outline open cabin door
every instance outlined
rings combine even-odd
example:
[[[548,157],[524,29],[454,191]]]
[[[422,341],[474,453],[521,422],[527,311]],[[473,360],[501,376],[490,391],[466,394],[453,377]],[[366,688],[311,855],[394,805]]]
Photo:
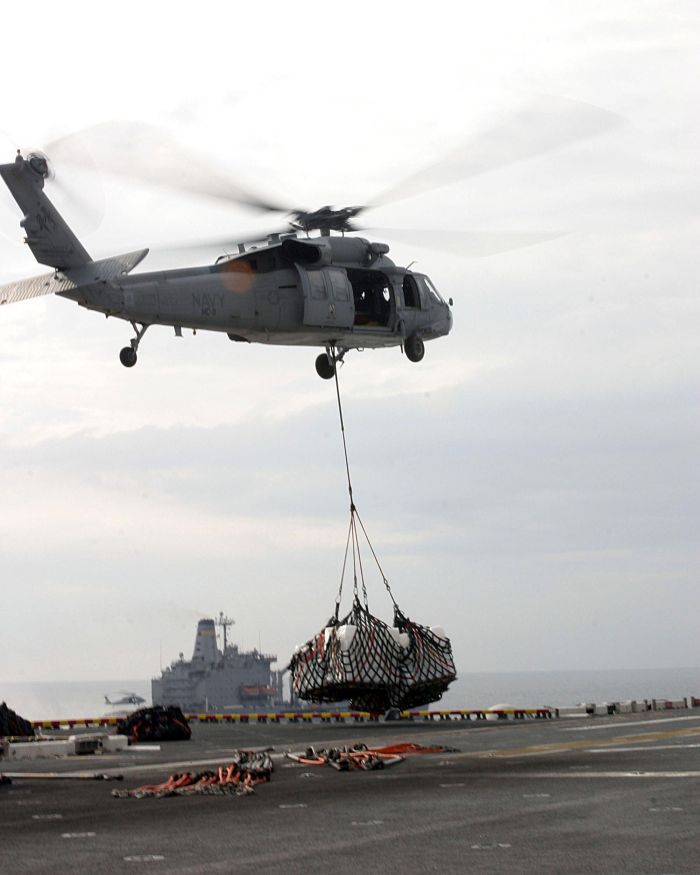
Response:
[[[304,297],[304,325],[311,327],[336,327],[344,329],[351,329],[354,321],[354,305],[352,289],[344,269],[327,267],[317,270],[307,270],[299,265]]]

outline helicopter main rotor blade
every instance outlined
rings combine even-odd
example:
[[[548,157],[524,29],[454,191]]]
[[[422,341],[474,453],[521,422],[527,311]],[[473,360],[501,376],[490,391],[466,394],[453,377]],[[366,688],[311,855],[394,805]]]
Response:
[[[111,173],[144,182],[247,207],[264,212],[290,212],[289,207],[261,196],[233,180],[229,174],[218,171],[214,160],[209,159],[180,143],[167,131],[146,123],[113,121],[98,124],[62,138],[46,147],[49,152],[57,148],[68,154],[88,148],[100,167]]]
[[[231,236],[208,238],[191,241],[174,242],[163,246],[155,245],[150,247],[152,253],[165,254],[206,252],[215,250],[220,253],[237,254],[239,244],[246,245],[257,243],[262,245],[266,244],[271,236],[280,235],[295,235],[295,230],[288,227],[283,229],[278,228],[265,230],[243,236]]]
[[[623,120],[621,116],[593,105],[560,97],[542,96],[435,162],[419,170],[400,182],[388,188],[372,199],[370,205],[376,207],[395,202],[516,163],[603,133],[619,125]]]
[[[360,232],[375,234],[382,238],[434,249],[465,257],[476,258],[517,250],[559,238],[570,232],[540,231],[525,232],[515,231],[421,230],[413,229],[372,228],[356,228]],[[271,235],[294,233],[287,229],[276,229],[235,239],[231,236],[171,244],[163,247],[151,246],[151,252],[160,254],[213,251],[236,254],[238,244],[265,243]]]
[[[478,258],[513,251],[559,238],[570,232],[555,232],[535,231],[531,232],[503,231],[429,230],[379,228],[364,229],[388,239],[439,250],[464,257]]]

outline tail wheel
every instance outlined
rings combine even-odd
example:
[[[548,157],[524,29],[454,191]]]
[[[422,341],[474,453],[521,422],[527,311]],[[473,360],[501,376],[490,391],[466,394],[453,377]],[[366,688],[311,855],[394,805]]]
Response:
[[[316,370],[319,376],[323,379],[328,380],[333,378],[335,374],[335,362],[331,360],[327,354],[323,353],[317,357],[315,364]]]
[[[412,335],[404,341],[404,350],[408,359],[413,362],[418,362],[422,360],[424,356],[425,348],[424,341],[419,337],[415,335]]]
[[[134,366],[137,361],[137,353],[130,347],[125,347],[120,350],[119,357],[122,365],[129,368]]]

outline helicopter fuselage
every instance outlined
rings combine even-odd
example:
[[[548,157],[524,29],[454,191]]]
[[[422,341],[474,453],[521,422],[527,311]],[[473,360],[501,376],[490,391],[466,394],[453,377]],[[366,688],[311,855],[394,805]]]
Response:
[[[306,240],[291,239],[254,249],[209,266],[126,275],[109,283],[99,283],[60,293],[87,308],[143,325],[168,325],[176,329],[211,330],[226,333],[231,340],[285,345],[334,346],[343,349],[401,346],[408,337],[418,336],[426,341],[449,333],[452,323],[450,309],[427,277],[396,266],[385,254],[389,247],[354,237],[319,237]]]

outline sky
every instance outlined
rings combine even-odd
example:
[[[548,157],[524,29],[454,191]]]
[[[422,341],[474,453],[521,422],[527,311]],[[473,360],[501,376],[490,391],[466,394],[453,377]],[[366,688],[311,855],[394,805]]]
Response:
[[[424,361],[413,365],[396,349],[349,353],[340,374],[355,501],[398,603],[415,621],[445,626],[462,672],[697,666],[700,384],[698,201],[700,14],[691,2],[363,3],[308,8],[271,1],[263,11],[203,3],[121,3],[118,15],[85,2],[8,7],[2,20],[0,145],[6,157],[99,122],[122,118],[164,125],[211,160],[213,170],[304,208],[362,203],[540,99],[579,101],[613,114],[616,123],[600,135],[379,208],[377,227],[425,229],[425,238],[386,239],[397,264],[415,262],[454,303],[452,334],[427,345]],[[196,620],[223,611],[236,619],[235,641],[278,654],[280,663],[326,622],[339,584],[349,510],[334,388],[314,373],[315,349],[232,344],[221,334],[151,328],[132,370],[117,361],[132,329],[60,299],[42,298],[5,307],[0,314],[0,682],[149,677],[193,645]],[[94,258],[152,246],[140,270],[212,261],[220,252],[172,253],[167,244],[212,236],[248,236],[262,221],[249,211],[104,175],[81,177],[92,216],[46,188]],[[546,243],[477,258],[435,248],[435,231],[476,230],[546,232]],[[21,241],[18,210],[8,192],[0,192],[0,283],[44,272]],[[389,619],[389,600],[367,561],[370,608]]]

